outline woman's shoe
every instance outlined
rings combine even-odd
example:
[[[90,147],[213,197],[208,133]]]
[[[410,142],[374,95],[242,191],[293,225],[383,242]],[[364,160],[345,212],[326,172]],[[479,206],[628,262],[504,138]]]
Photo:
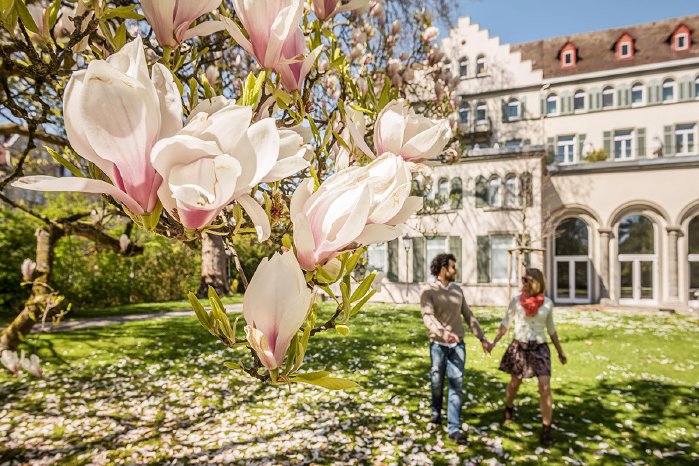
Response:
[[[505,406],[503,418],[503,423],[507,424],[508,423],[512,422],[514,418],[514,407],[506,406]]]
[[[553,440],[552,436],[551,427],[550,425],[542,425],[542,429],[540,441],[543,446],[550,446],[553,444]]]

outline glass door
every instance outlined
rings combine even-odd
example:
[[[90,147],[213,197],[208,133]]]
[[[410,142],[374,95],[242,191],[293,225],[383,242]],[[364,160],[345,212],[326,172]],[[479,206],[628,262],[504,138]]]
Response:
[[[586,303],[590,302],[590,263],[587,257],[562,257],[554,259],[556,263],[554,281],[555,285],[554,290],[554,299],[556,303]]]
[[[619,255],[619,264],[620,304],[646,304],[656,301],[656,261],[654,257],[642,256],[635,256]]]

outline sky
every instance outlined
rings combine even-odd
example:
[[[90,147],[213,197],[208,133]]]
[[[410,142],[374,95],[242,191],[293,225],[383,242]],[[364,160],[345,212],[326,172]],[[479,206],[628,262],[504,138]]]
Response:
[[[458,16],[471,16],[471,23],[478,23],[482,29],[488,29],[491,36],[500,36],[501,42],[513,44],[578,33],[631,25],[699,13],[699,0],[466,0],[457,0],[458,8]],[[448,31],[442,31],[442,36],[448,35]]]

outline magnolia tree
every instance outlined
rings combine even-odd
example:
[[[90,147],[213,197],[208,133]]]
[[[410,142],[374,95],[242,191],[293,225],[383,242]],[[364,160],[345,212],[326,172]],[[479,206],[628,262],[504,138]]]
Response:
[[[352,387],[353,383],[322,372],[300,372],[310,340],[315,334],[333,329],[342,336],[350,332],[350,320],[376,292],[375,272],[356,282],[351,277],[367,245],[389,241],[406,233],[406,221],[422,207],[422,197],[410,196],[413,173],[426,170],[422,162],[441,156],[453,135],[445,116],[452,110],[447,86],[433,42],[438,32],[430,23],[429,15],[417,10],[410,19],[417,25],[417,34],[401,34],[402,23],[388,14],[392,4],[378,0],[315,0],[306,4],[300,0],[185,0],[127,2],[77,1],[70,8],[57,1],[48,4],[5,1],[4,28],[13,33],[14,48],[3,45],[3,59],[9,63],[57,63],[58,77],[44,77],[40,83],[19,65],[14,89],[31,89],[45,100],[15,94],[9,107],[14,117],[26,124],[29,137],[55,126],[64,128],[68,145],[54,157],[72,173],[72,177],[22,176],[22,156],[15,171],[2,183],[34,191],[72,191],[101,194],[140,227],[182,241],[196,241],[206,234],[219,236],[237,261],[232,239],[245,234],[273,244],[277,252],[263,260],[249,282],[238,269],[246,285],[242,314],[231,323],[216,292],[209,288],[210,312],[190,293],[190,301],[202,326],[229,348],[248,348],[226,365],[270,384],[307,383],[335,389]],[[62,113],[54,114],[41,106],[52,98],[62,100]],[[320,291],[335,303],[329,312],[318,306]],[[16,369],[19,365],[9,353],[2,360]],[[7,98],[13,91],[5,85]]]

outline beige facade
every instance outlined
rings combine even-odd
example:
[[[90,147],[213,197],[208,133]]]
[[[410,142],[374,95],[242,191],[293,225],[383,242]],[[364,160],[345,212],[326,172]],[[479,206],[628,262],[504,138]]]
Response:
[[[600,302],[681,309],[699,306],[699,56],[699,46],[678,36],[699,29],[699,15],[630,27],[514,45],[504,44],[467,18],[459,18],[458,25],[442,43],[448,69],[458,81],[456,91],[464,156],[454,164],[433,166],[430,178],[418,180],[416,188],[426,195],[428,207],[411,221],[410,238],[370,248],[369,267],[385,271],[390,279],[376,299],[400,302],[417,302],[421,284],[429,278],[429,259],[439,252],[454,251],[460,266],[460,281],[470,303],[502,306],[519,283],[517,267],[508,273],[508,249],[517,260],[517,245],[533,249],[526,262],[545,270],[551,298],[559,304]]]

